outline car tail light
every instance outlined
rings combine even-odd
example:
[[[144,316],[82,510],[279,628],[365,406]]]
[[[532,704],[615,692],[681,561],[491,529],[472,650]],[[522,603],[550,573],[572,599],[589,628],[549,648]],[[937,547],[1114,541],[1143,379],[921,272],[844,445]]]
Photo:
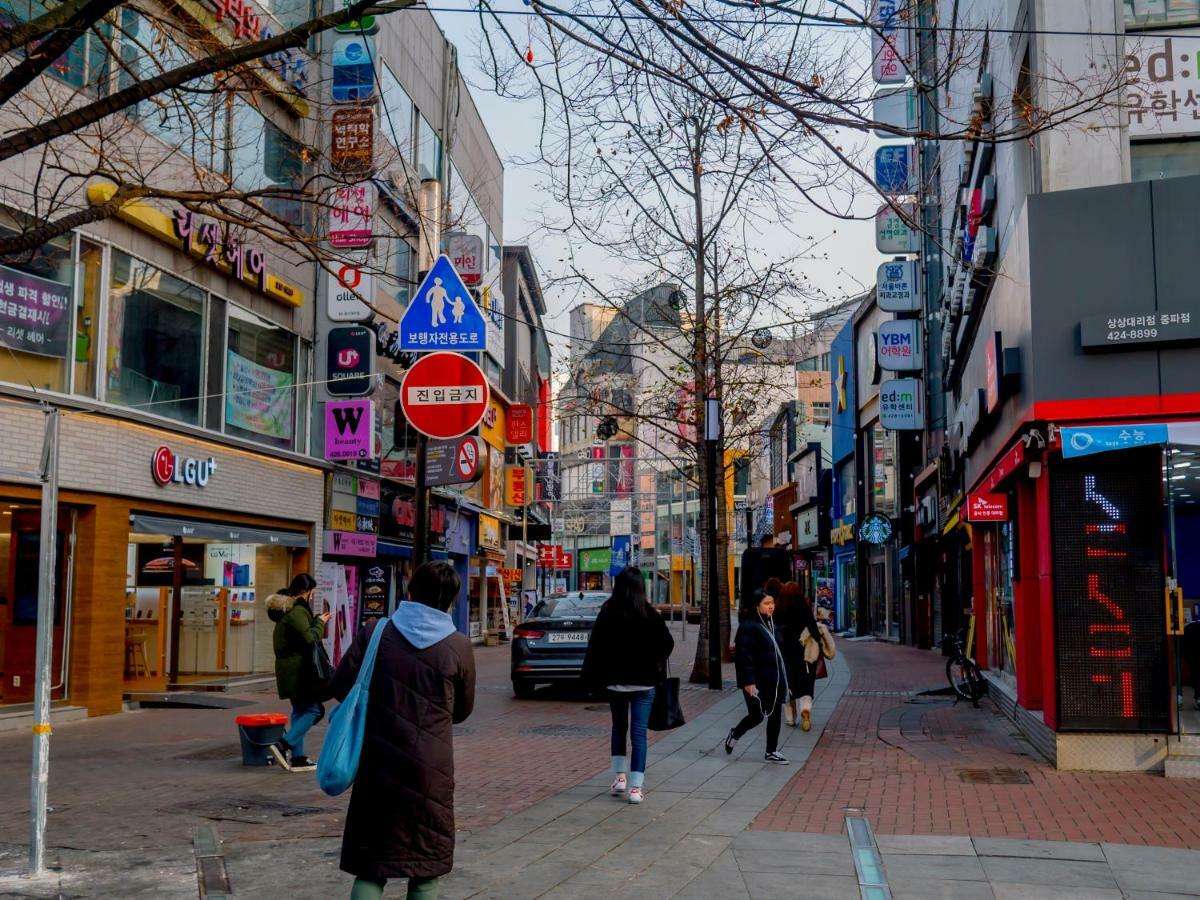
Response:
[[[530,640],[536,640],[540,639],[544,636],[545,632],[530,626],[521,625],[516,627],[514,632],[515,637]]]

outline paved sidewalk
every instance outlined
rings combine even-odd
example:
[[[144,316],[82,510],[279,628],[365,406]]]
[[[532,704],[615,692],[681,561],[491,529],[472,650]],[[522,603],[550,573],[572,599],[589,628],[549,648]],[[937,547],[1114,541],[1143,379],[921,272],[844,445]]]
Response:
[[[646,803],[636,807],[608,795],[609,775],[605,772],[485,829],[460,832],[455,871],[442,882],[440,900],[471,897],[486,900],[610,898],[615,890],[636,898],[748,898],[733,853],[734,843],[813,750],[829,713],[850,680],[845,666],[838,666],[830,679],[820,682],[812,732],[784,727],[780,750],[793,761],[788,767],[763,763],[765,731],[762,726],[744,737],[730,757],[721,746],[728,729],[745,713],[740,694],[729,693],[682,728],[664,735],[651,748]],[[337,869],[338,842],[281,840],[273,843],[231,842],[224,847],[232,887],[239,896],[339,897],[348,894],[351,879]],[[531,767],[554,768],[555,758],[530,760]],[[395,885],[386,896],[403,896],[402,885]],[[769,882],[772,862],[765,861],[762,873]],[[853,882],[842,867],[843,886]],[[746,835],[742,840],[761,841],[761,837]]]
[[[853,670],[852,682],[809,764],[756,820],[753,828],[781,831],[841,833],[847,808],[861,809],[878,833],[945,835],[1200,848],[1200,780],[1167,780],[1159,774],[1058,771],[1045,762],[1005,716],[985,698],[979,710],[945,697],[917,696],[919,690],[945,685],[945,661],[941,654],[877,642],[840,641],[839,655]]]

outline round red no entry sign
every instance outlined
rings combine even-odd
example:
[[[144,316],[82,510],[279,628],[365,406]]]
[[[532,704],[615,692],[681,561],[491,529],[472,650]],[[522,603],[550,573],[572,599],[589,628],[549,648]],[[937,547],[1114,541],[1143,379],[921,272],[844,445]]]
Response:
[[[448,439],[462,436],[476,428],[484,415],[489,397],[489,387],[483,372],[472,360],[458,354],[447,352],[435,352],[423,356],[407,371],[401,386],[401,405],[408,422],[421,433],[433,439]]]

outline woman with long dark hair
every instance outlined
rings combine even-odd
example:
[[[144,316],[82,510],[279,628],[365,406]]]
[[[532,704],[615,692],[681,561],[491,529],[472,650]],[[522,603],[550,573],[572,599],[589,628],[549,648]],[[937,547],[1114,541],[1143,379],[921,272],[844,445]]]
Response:
[[[810,731],[816,673],[820,658],[832,659],[835,654],[833,638],[826,626],[817,622],[812,607],[803,596],[799,585],[788,583],[783,586],[782,595],[786,599],[775,616],[782,623],[785,633],[784,654],[787,661],[790,685],[790,725],[796,724],[796,700],[799,700],[799,723],[804,731]]]
[[[800,635],[813,615],[802,597],[802,590],[799,584],[790,581],[780,585],[776,600],[774,620],[781,632],[779,640],[786,666],[790,691],[784,707],[784,723],[792,727],[798,724],[796,701],[804,681],[803,649],[800,640]]]
[[[737,741],[766,719],[767,724],[765,762],[787,765],[789,761],[778,752],[782,710],[788,691],[787,669],[780,641],[782,637],[774,624],[775,598],[761,589],[755,591],[743,601],[735,643],[735,659],[738,687],[742,690],[747,713],[729,732],[724,743],[726,753],[731,754]]]
[[[627,793],[629,803],[641,803],[644,798],[644,779],[647,757],[647,728],[655,690],[665,677],[666,662],[674,648],[674,641],[661,615],[646,599],[644,576],[638,568],[628,566],[616,576],[612,594],[602,607],[593,626],[583,667],[583,682],[591,688],[607,690],[612,718],[611,749],[614,780],[611,787],[613,797]],[[632,760],[626,754],[628,734],[632,751]]]
[[[288,772],[315,770],[315,762],[305,755],[304,736],[326,714],[321,700],[328,698],[328,689],[314,662],[314,645],[323,639],[326,621],[331,617],[328,611],[314,617],[311,604],[317,583],[309,573],[300,573],[295,576],[288,587],[268,597],[266,603],[268,618],[274,622],[273,643],[278,695],[291,701],[290,727],[280,740],[269,748],[277,763]]]

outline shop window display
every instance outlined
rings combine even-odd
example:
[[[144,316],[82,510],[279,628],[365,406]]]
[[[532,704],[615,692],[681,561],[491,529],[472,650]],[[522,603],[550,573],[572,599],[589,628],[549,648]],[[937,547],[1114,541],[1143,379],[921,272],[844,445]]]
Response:
[[[205,292],[120,251],[113,250],[112,257],[108,320],[108,345],[106,349],[106,396],[110,401],[192,424],[199,424],[203,361],[202,353]]]
[[[27,255],[0,268],[0,380],[36,389],[66,392],[70,389],[70,361],[77,358],[76,340],[91,341],[94,316],[82,339],[77,336],[77,329],[83,327],[83,315],[76,322],[75,303],[75,268],[73,264],[71,237],[64,236],[41,246]],[[84,287],[94,305],[98,287],[99,266],[94,267],[81,269],[80,276],[94,280]],[[16,228],[0,226],[0,234],[11,236],[17,234]]]
[[[290,449],[293,443],[295,420],[295,398],[296,338],[292,333],[236,306],[230,305],[227,338],[225,400],[224,420],[227,432]]]

